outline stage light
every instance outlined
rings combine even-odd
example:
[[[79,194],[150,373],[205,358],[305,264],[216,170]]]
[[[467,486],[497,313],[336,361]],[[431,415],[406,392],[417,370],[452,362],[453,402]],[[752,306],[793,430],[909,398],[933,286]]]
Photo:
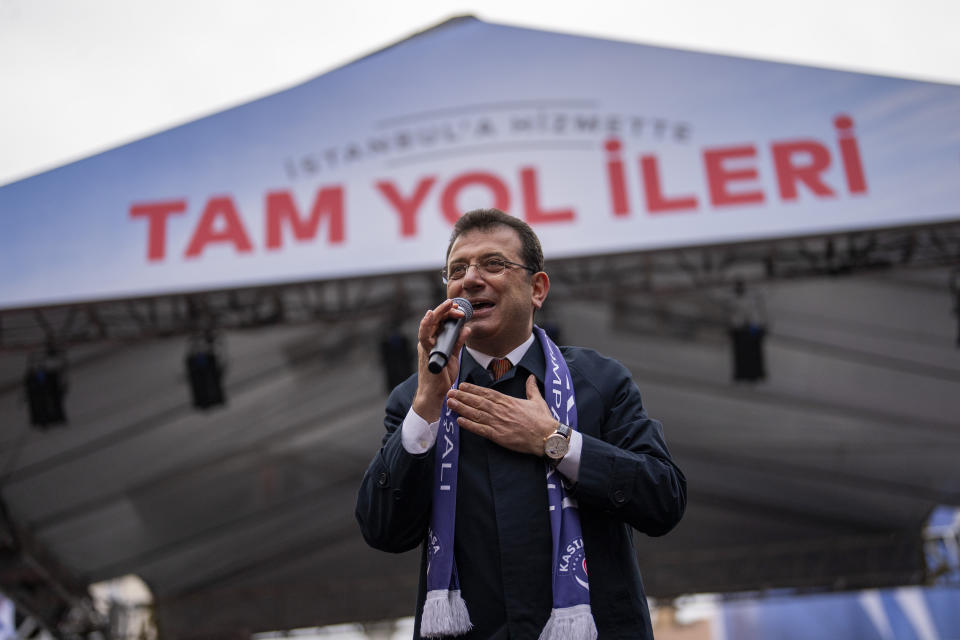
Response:
[[[388,393],[394,388],[409,377],[414,371],[414,352],[407,337],[399,331],[395,331],[384,336],[381,340],[380,346],[382,363],[384,368],[386,390]]]
[[[191,338],[188,352],[185,361],[192,397],[193,406],[199,409],[206,409],[225,404],[226,400],[222,384],[224,365],[223,358],[219,355],[215,335],[211,332],[206,332]]]
[[[730,305],[730,320],[729,333],[731,341],[733,370],[732,377],[735,382],[759,382],[766,378],[766,372],[763,343],[766,333],[766,309],[762,296],[757,292],[747,290],[743,281],[738,279],[734,285],[734,295]]]
[[[67,423],[63,402],[66,391],[66,360],[60,352],[51,347],[43,354],[34,354],[30,356],[24,379],[24,384],[30,415],[31,424],[42,428]]]

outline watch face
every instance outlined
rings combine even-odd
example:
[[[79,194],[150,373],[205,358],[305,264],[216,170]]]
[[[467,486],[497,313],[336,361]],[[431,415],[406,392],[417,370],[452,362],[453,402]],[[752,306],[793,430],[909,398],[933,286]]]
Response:
[[[569,445],[568,439],[558,433],[554,433],[547,437],[544,446],[545,455],[552,459],[558,460],[563,458],[568,451]]]

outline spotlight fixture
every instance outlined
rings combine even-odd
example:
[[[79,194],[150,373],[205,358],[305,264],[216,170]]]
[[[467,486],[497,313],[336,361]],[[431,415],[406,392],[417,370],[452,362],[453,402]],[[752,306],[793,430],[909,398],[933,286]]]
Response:
[[[67,389],[66,374],[66,360],[61,352],[51,345],[43,354],[30,354],[24,378],[24,386],[32,425],[45,429],[50,426],[66,424],[67,420],[63,404],[63,400]]]
[[[735,382],[759,382],[766,378],[766,372],[763,343],[766,332],[766,309],[763,299],[757,291],[747,291],[746,286],[740,278],[734,282],[734,294],[730,304],[729,333],[731,340],[733,369],[732,377]]]
[[[226,400],[222,384],[222,378],[224,369],[223,358],[219,355],[216,337],[211,330],[191,337],[188,351],[185,361],[192,397],[193,406],[204,410],[217,406],[225,404]]]
[[[386,391],[389,393],[394,388],[408,378],[415,370],[415,352],[408,339],[399,329],[385,335],[381,338],[380,347],[381,359],[384,369]]]

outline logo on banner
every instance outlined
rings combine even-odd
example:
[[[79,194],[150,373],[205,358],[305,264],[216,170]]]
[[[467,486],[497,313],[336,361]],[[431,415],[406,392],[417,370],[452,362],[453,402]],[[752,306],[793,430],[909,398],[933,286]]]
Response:
[[[611,136],[643,141],[685,143],[691,139],[692,123],[658,116],[602,110],[594,99],[562,100],[532,100],[530,106],[507,108],[491,108],[487,105],[463,105],[453,109],[458,115],[439,116],[428,114],[401,115],[377,121],[367,136],[337,143],[286,158],[283,162],[283,170],[290,180],[316,177],[367,161],[384,160],[391,164],[422,161],[434,154],[443,154],[453,148],[466,147],[482,154],[484,145],[522,144],[534,149],[540,146],[551,149],[558,141],[574,145]]]

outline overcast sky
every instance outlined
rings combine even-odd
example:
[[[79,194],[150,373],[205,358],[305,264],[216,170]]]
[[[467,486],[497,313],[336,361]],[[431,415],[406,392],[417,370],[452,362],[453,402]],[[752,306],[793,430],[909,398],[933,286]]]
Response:
[[[659,0],[540,2],[513,0],[441,1],[293,0],[0,0],[0,184],[8,183],[170,127],[287,88],[456,15],[471,14],[487,21],[644,43],[960,84],[960,0]]]

